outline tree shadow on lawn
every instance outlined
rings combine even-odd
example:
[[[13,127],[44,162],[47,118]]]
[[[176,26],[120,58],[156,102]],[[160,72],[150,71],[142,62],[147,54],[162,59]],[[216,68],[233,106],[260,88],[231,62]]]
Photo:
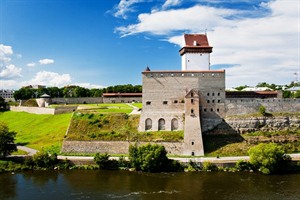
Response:
[[[207,132],[203,133],[203,140],[205,153],[210,153],[215,151],[229,144],[238,143],[240,143],[244,141],[244,138],[238,133],[230,127],[227,123],[223,121],[222,123],[217,126],[214,130]]]

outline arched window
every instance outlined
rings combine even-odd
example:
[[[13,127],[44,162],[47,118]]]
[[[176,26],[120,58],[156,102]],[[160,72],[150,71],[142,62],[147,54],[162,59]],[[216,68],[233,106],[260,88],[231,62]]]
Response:
[[[158,125],[158,130],[165,130],[165,121],[162,117],[160,120],[159,118]]]
[[[145,121],[145,130],[151,130],[152,128],[152,120],[149,118],[148,117]]]
[[[174,131],[172,130],[177,130],[178,128],[178,119],[174,118],[173,120],[172,118],[171,125],[171,130]]]

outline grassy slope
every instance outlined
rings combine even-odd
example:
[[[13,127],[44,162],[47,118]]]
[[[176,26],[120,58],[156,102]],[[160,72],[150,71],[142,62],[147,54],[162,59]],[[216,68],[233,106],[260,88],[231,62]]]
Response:
[[[138,132],[139,117],[138,115],[114,114],[105,114],[93,112],[93,113],[85,111],[77,111],[74,115],[71,121],[70,127],[67,139],[72,140],[105,140],[107,141],[112,140],[116,140],[145,141],[181,141],[183,138],[183,131],[168,131],[146,132]]]
[[[6,112],[0,112],[0,121],[4,121],[8,125],[10,130],[17,132],[16,142],[38,150],[43,150],[41,149],[50,150],[54,150],[55,152],[59,152],[63,139],[69,124],[72,113],[57,115],[41,115],[31,114],[23,112],[14,112],[8,111]]]

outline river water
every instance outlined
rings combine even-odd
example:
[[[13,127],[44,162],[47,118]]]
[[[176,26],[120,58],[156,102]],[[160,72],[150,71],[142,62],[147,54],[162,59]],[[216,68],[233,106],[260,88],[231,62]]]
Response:
[[[153,200],[158,199],[173,200],[177,199],[218,200],[284,200],[293,200],[300,199],[300,174],[284,175],[263,175],[256,173],[251,173],[211,172],[167,173],[143,173],[123,171],[73,170],[75,171],[41,171],[25,172],[13,174],[9,173],[0,174],[0,199],[22,199],[26,200],[37,199],[41,200],[80,199],[138,199]]]

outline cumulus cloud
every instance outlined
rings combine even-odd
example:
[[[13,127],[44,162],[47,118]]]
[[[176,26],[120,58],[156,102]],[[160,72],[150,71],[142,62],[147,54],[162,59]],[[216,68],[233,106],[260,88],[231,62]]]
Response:
[[[254,12],[265,12],[258,16],[253,17],[249,10],[225,9],[220,6],[216,7],[197,5],[187,8],[167,10],[163,10],[150,13],[143,13],[138,16],[138,23],[125,26],[117,27],[116,31],[123,37],[130,35],[148,33],[158,36],[171,43],[181,46],[183,41],[182,33],[202,33],[207,32],[210,45],[214,47],[211,56],[211,60],[212,68],[218,68],[218,66],[230,66],[226,68],[226,82],[228,87],[247,84],[253,85],[259,82],[266,81],[271,83],[284,84],[291,82],[294,79],[293,74],[299,70],[299,12],[299,2],[292,0],[276,0],[266,3],[262,3],[260,8]]]
[[[29,64],[28,62],[27,67],[35,67],[36,65],[36,63],[32,62],[30,63]]]
[[[7,62],[11,61],[11,58],[10,57],[13,53],[12,47],[11,46],[7,46],[2,44],[0,44],[0,61],[3,62]]]
[[[53,64],[54,62],[54,60],[52,59],[46,59],[48,58],[39,60],[40,65],[44,65]]]
[[[59,74],[54,72],[44,71],[39,71],[41,72],[37,72],[35,76],[32,80],[26,81],[21,84],[26,85],[41,85],[54,86],[61,87],[67,85],[71,83],[71,78],[70,74]]]
[[[18,78],[22,76],[21,73],[22,69],[15,66],[16,65],[10,64],[0,68],[0,75],[1,79],[5,79]]]

